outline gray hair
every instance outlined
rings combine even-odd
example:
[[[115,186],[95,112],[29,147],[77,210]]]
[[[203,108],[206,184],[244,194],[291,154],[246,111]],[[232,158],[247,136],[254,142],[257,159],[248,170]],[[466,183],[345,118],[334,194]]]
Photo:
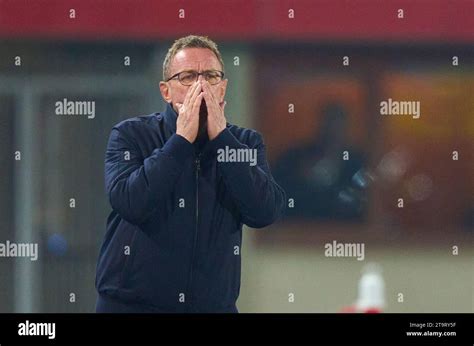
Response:
[[[211,50],[215,54],[221,65],[224,71],[224,63],[221,54],[218,49],[217,44],[206,36],[188,35],[188,36],[177,39],[169,49],[166,55],[165,59],[163,63],[163,81],[170,77],[170,65],[172,60],[177,53],[181,50],[185,48],[203,48]]]

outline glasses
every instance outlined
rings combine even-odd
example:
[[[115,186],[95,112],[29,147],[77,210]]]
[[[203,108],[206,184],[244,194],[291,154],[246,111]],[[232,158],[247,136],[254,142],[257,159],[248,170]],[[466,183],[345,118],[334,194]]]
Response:
[[[203,75],[204,78],[212,85],[220,83],[224,77],[224,72],[215,70],[210,70],[199,73],[200,72],[189,70],[191,71],[183,71],[174,75],[166,80],[166,82],[177,78],[182,85],[187,86],[191,85],[198,79],[199,75]]]

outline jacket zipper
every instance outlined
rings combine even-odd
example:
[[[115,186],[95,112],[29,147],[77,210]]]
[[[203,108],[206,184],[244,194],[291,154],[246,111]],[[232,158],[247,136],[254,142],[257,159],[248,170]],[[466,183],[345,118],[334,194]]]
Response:
[[[195,196],[196,195],[195,221],[195,231],[193,239],[193,245],[191,265],[189,279],[189,294],[190,306],[191,312],[193,308],[192,291],[193,270],[195,253],[196,249],[198,232],[199,208],[199,183],[200,161],[201,155],[200,152],[195,160],[196,168],[195,180],[196,184]]]

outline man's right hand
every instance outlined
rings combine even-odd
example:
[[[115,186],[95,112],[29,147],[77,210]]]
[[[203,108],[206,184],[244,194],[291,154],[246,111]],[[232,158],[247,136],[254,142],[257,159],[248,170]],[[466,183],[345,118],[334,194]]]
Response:
[[[190,87],[186,95],[183,103],[175,103],[178,109],[177,128],[176,133],[186,139],[191,143],[193,143],[197,137],[199,126],[199,115],[200,107],[203,97],[201,81],[201,76],[199,76],[198,80]]]

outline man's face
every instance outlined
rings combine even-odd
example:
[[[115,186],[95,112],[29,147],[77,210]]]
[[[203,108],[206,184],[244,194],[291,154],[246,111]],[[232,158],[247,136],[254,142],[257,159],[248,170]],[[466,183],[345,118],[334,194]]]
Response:
[[[215,55],[211,50],[203,48],[186,48],[179,51],[174,57],[170,64],[170,72],[168,78],[180,72],[184,71],[193,70],[199,72],[210,70],[215,70],[222,71],[222,67],[219,61]],[[182,85],[178,79],[173,79],[167,82],[160,82],[160,90],[163,97],[166,102],[171,103],[176,112],[179,112],[175,103],[183,103],[187,92],[190,86]],[[215,85],[211,85],[211,89],[217,99],[221,102],[224,100],[227,84],[227,80],[225,79]],[[207,114],[203,100],[200,113],[201,117],[205,113]],[[200,77],[204,80],[202,76]]]

